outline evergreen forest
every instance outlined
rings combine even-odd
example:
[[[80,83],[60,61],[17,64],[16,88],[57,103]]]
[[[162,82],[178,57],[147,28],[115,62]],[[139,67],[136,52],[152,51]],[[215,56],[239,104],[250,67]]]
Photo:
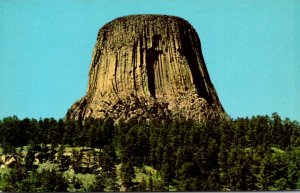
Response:
[[[10,192],[31,191],[37,192],[80,191],[229,191],[274,190],[300,190],[300,127],[298,122],[287,119],[282,119],[276,112],[270,116],[266,115],[248,118],[225,119],[221,121],[202,124],[186,120],[160,120],[121,122],[114,124],[114,119],[88,119],[83,122],[50,118],[38,119],[20,119],[16,116],[7,117],[0,120],[0,191]]]

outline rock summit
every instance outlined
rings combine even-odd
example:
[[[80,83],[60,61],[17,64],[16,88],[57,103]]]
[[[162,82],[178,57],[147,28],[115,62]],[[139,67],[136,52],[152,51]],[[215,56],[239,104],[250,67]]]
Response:
[[[178,118],[191,119],[200,122],[204,122],[222,117],[225,113],[208,73],[202,53],[201,48],[200,40],[194,28],[185,20],[178,17],[162,15],[133,15],[118,18],[104,25],[99,31],[90,66],[88,87],[86,95],[71,106],[66,115],[66,119],[81,120],[91,117],[96,118],[105,118],[110,117],[116,120],[122,119],[126,121],[133,119],[144,120],[155,118],[161,119],[168,118]]]

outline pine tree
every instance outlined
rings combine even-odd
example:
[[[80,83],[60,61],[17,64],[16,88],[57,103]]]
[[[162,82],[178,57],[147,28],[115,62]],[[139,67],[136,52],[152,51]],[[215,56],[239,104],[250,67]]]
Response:
[[[155,190],[154,187],[152,175],[152,173],[150,173],[150,175],[148,185],[148,189],[150,192]]]
[[[40,174],[39,176],[41,181],[41,191],[46,192],[60,192],[64,191],[66,192],[68,187],[68,183],[66,179],[63,176],[63,174],[55,170],[43,170]]]
[[[117,174],[116,168],[114,168],[116,167],[112,168],[110,172],[107,173],[107,177],[106,182],[107,186],[107,190],[110,191],[116,192],[120,190],[120,187],[118,183]]]
[[[127,189],[127,191],[130,191],[134,184],[133,184],[132,180],[134,177],[134,168],[132,163],[129,159],[126,163],[122,163],[121,170],[121,178],[123,186],[125,186]]]

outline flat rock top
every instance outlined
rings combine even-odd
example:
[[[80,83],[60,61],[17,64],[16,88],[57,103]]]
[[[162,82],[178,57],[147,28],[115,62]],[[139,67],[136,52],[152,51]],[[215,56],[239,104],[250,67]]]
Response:
[[[135,24],[142,25],[153,25],[157,27],[153,27],[158,29],[159,25],[165,25],[165,27],[169,25],[180,24],[184,24],[189,25],[188,28],[193,28],[191,24],[189,22],[182,18],[175,16],[165,15],[151,14],[147,14],[143,15],[141,14],[139,15],[132,15],[120,17],[113,20],[104,25],[100,30],[106,30],[115,29],[115,27],[116,27],[120,28],[119,24],[120,25],[124,27],[130,25],[131,25],[131,27],[126,29],[129,34],[126,35],[128,35],[131,33],[138,32],[134,30],[140,29],[139,28],[139,27],[132,28]]]
[[[116,21],[133,20],[131,21],[146,20],[156,20],[158,19],[163,21],[172,20],[179,20],[187,22],[186,20],[180,17],[176,16],[167,15],[153,14],[138,14],[134,15],[131,15],[119,17],[115,19],[110,22],[109,22],[105,25],[112,23],[114,23]]]

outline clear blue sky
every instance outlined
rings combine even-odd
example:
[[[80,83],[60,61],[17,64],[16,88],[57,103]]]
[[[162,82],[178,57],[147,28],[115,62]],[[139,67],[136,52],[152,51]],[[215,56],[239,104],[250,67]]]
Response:
[[[264,115],[276,112],[284,118],[287,117],[300,122],[300,0],[242,0],[206,0],[76,0],[0,0],[0,118],[12,115],[16,115],[21,118],[44,118],[48,117],[63,118],[67,110],[75,101],[84,96],[87,89],[89,67],[98,29],[114,18],[130,14],[145,14],[149,13],[175,15],[186,19],[196,28],[202,43],[203,52],[212,81],[215,86],[221,101],[228,114],[235,118],[256,115]]]

